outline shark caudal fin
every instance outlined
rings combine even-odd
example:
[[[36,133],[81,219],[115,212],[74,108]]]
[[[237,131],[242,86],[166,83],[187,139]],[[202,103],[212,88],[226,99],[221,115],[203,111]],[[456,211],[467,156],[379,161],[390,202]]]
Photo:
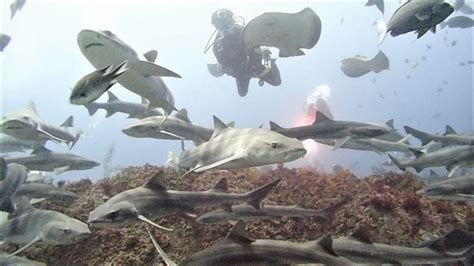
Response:
[[[260,209],[261,207],[261,202],[273,189],[281,180],[281,178],[278,179],[269,183],[246,194],[247,203],[252,206],[256,209]]]
[[[403,166],[399,160],[394,157],[390,154],[387,154],[392,162],[401,170],[404,171],[406,170],[406,167]]]
[[[77,142],[81,136],[81,135],[83,132],[80,128],[76,133],[76,134],[73,141],[72,142],[70,146],[70,150],[72,149]]]
[[[378,20],[374,22],[374,25],[376,29],[378,36],[378,47],[382,43],[386,36],[387,32],[387,26],[384,20]]]
[[[83,105],[88,111],[89,115],[92,116],[97,112],[98,108],[98,106],[93,103],[88,104]]]
[[[422,143],[422,145],[425,145],[429,143],[432,139],[430,136],[430,134],[420,131],[408,126],[404,126],[404,128],[407,134],[410,134],[419,139]]]

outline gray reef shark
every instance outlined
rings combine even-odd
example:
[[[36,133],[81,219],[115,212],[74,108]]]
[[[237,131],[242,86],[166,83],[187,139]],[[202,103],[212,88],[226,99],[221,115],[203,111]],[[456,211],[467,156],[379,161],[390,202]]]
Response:
[[[43,120],[37,113],[34,103],[32,102],[26,107],[8,114],[3,117],[1,121],[1,132],[15,138],[20,140],[41,141],[50,140],[57,143],[67,143],[71,149],[76,143],[82,133],[81,129],[74,135],[67,131],[67,127],[73,127],[73,117],[71,116],[59,127],[51,124]]]
[[[142,102],[140,103],[126,102],[122,101],[116,96],[112,92],[108,91],[108,101],[103,103],[94,102],[84,105],[87,109],[90,116],[94,115],[98,109],[104,109],[106,112],[106,117],[109,117],[118,112],[124,113],[129,115],[128,118],[136,118],[140,119],[152,116],[159,116],[164,115],[156,109],[145,111],[148,104],[148,101],[142,97]]]
[[[6,243],[19,244],[26,244],[11,255],[15,255],[32,245],[40,241],[50,245],[64,245],[73,244],[81,241],[88,237],[91,233],[87,225],[82,222],[55,211],[37,209],[30,205],[27,198],[22,197],[17,205],[17,216],[0,224],[0,240]]]
[[[392,155],[388,154],[388,155],[395,165],[403,171],[408,167],[413,167],[418,172],[419,172],[428,167],[446,167],[449,173],[448,176],[451,177],[456,170],[461,167],[474,167],[474,145],[465,145],[461,146],[448,146],[435,151],[426,153],[416,150],[412,150],[416,157],[402,161],[393,157]]]
[[[430,183],[427,187],[417,191],[417,195],[433,198],[446,200],[463,201],[467,201],[471,206],[474,205],[474,175],[467,175],[465,176],[456,177],[450,178],[446,177],[446,180],[438,182]]]
[[[144,55],[147,61],[140,60],[137,53],[130,47],[115,35],[109,31],[82,30],[78,35],[77,40],[80,49],[83,54],[96,69],[102,69],[107,66],[112,65],[117,65],[124,61],[128,61],[128,70],[117,79],[118,83],[127,89],[147,99],[149,103],[146,110],[149,111],[156,108],[161,108],[168,114],[175,110],[174,101],[172,94],[160,77],[180,77],[179,75],[163,67],[154,64],[157,55],[157,51],[150,51]]]
[[[46,140],[37,141],[23,140],[19,140],[10,136],[2,136],[0,139],[0,153],[21,152],[32,149],[35,147],[42,146],[45,144]]]
[[[289,128],[284,128],[272,121],[270,121],[270,126],[271,130],[291,138],[296,138],[300,140],[313,139],[330,139],[335,140],[334,148],[336,149],[340,147],[345,143],[352,139],[373,138],[388,134],[396,129],[393,128],[393,120],[388,121],[385,125],[379,125],[375,124],[349,121],[338,121],[330,119],[321,112],[316,111],[315,121],[312,125]]]
[[[27,182],[20,186],[20,187],[16,194],[18,196],[25,196],[34,202],[39,202],[43,200],[47,200],[53,202],[71,202],[79,198],[79,195],[70,191],[65,190],[51,185],[35,182]]]
[[[15,208],[14,207],[12,199],[17,193],[21,186],[25,181],[27,177],[27,170],[24,166],[14,163],[7,164],[2,156],[0,162],[1,169],[0,174],[0,211],[7,212],[13,212]]]
[[[53,152],[43,147],[32,150],[34,151],[31,154],[27,156],[11,158],[5,158],[6,163],[17,163],[25,166],[30,170],[53,172],[56,174],[59,174],[66,171],[77,170],[85,170],[93,168],[99,165],[99,163],[71,153],[61,153]]]
[[[462,135],[457,133],[451,126],[447,125],[445,133],[443,135],[433,134],[428,133],[406,126],[404,128],[407,134],[411,134],[415,137],[421,140],[422,144],[424,145],[432,141],[436,141],[441,142],[443,146],[456,145],[474,145],[474,136],[470,135]]]
[[[183,214],[192,217],[196,217],[196,212],[195,208],[217,206],[224,206],[224,208],[229,209],[231,204],[239,202],[246,202],[255,208],[260,208],[260,203],[272,190],[278,183],[280,179],[276,180],[250,192],[242,194],[228,193],[226,179],[222,178],[213,188],[207,191],[182,191],[168,190],[163,184],[164,172],[161,171],[156,174],[146,183],[140,187],[122,192],[114,196],[89,213],[88,224],[93,227],[120,227],[135,223],[140,220],[162,229],[165,229],[150,220],[172,214]]]
[[[183,151],[178,158],[173,158],[171,154],[168,163],[175,167],[180,172],[184,171],[191,172],[201,172],[212,169],[235,169],[287,162],[295,160],[306,155],[306,150],[300,140],[286,137],[281,134],[266,129],[258,128],[238,129],[232,128],[226,125],[214,115],[214,131],[210,140],[199,145],[189,150]]]

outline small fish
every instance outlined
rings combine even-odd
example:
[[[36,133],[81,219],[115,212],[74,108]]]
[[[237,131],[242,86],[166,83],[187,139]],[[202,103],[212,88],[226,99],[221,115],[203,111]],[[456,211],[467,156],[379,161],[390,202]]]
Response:
[[[455,40],[451,42],[451,47],[453,47],[457,45],[457,41]]]
[[[422,61],[426,61],[426,57],[424,56],[422,56],[421,59]]]
[[[407,57],[405,60],[405,64],[408,64],[409,63],[409,59]]]
[[[0,33],[0,52],[3,52],[4,48],[8,45],[11,40],[11,37],[10,36],[6,34]]]
[[[127,65],[127,61],[124,61],[114,69],[112,65],[108,66],[104,68],[93,72],[85,76],[78,81],[71,92],[70,101],[72,104],[81,105],[89,104],[97,99],[104,93],[108,90],[116,83],[118,78],[128,70]]]
[[[430,51],[431,47],[428,43],[427,48],[428,49],[429,49]]]

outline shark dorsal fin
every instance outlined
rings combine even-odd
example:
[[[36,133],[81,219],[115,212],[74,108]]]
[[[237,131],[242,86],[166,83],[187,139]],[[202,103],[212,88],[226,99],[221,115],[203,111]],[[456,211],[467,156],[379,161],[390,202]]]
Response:
[[[385,124],[392,129],[394,129],[394,119],[389,119],[391,120],[388,120]]]
[[[31,153],[32,154],[37,154],[42,153],[51,152],[51,150],[47,149],[45,146],[41,145],[36,145],[33,149]]]
[[[317,240],[318,245],[326,251],[331,254],[335,256],[337,256],[334,250],[333,251],[332,238],[331,234],[326,234]]]
[[[114,102],[119,101],[118,97],[116,95],[109,91],[107,91],[108,95],[108,101],[106,102]]]
[[[184,108],[180,110],[174,115],[175,118],[191,123],[191,122],[188,116],[187,110]]]
[[[213,116],[214,124],[214,131],[212,136],[211,139],[214,138],[220,134],[226,129],[231,128],[224,123],[216,116]]]
[[[276,123],[272,121],[269,122],[270,126],[270,130],[275,131],[277,131],[283,129],[281,126]]]
[[[450,125],[446,125],[446,130],[445,135],[452,134],[457,134],[457,133]]]
[[[369,232],[367,227],[362,227],[358,229],[353,233],[352,233],[350,237],[355,239],[361,242],[370,244],[373,243],[371,239],[371,236]]]
[[[415,156],[417,158],[421,157],[424,153],[421,151],[416,149],[410,148],[409,149]]]
[[[166,186],[164,184],[165,171],[159,171],[151,177],[149,181],[144,184],[143,187],[156,191],[162,191],[166,190]]]
[[[73,127],[74,119],[72,115],[70,116],[62,123],[60,127]]]
[[[231,240],[231,241],[243,244],[248,244],[255,241],[253,238],[251,238],[247,230],[245,229],[245,225],[243,221],[238,221],[231,230],[226,237],[227,240]]]
[[[227,123],[227,127],[231,128],[235,127],[235,122],[234,121],[230,121],[232,122]]]
[[[32,101],[27,105],[27,109],[28,109],[36,114],[38,114],[37,109],[36,111],[36,107],[33,101]]]
[[[319,111],[316,111],[316,113],[315,120],[313,124],[315,124],[319,122],[332,121],[333,121],[333,120],[329,118],[323,113]]]
[[[294,206],[296,207],[303,208],[305,207],[305,200],[302,196]]]
[[[141,97],[141,103],[147,105],[149,103],[147,99],[145,97]]]
[[[429,174],[430,177],[435,177],[439,176],[438,173],[437,173],[433,170],[431,169],[429,172],[430,176]]]
[[[228,186],[227,179],[224,177],[220,179],[216,184],[210,191],[217,192],[228,192]]]
[[[6,177],[7,173],[7,165],[3,157],[0,157],[1,158],[0,167],[0,180],[2,180]]]
[[[17,215],[21,215],[21,214],[29,212],[34,210],[35,209],[30,203],[29,199],[25,196],[20,196],[22,197],[18,199],[15,205],[17,209]]]
[[[149,51],[144,54],[145,59],[150,62],[154,63],[156,60],[158,53],[156,50],[151,50]]]

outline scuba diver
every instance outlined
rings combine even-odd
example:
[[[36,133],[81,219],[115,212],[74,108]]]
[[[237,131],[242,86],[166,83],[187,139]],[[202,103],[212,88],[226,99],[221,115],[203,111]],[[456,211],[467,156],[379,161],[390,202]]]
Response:
[[[241,38],[245,23],[241,17],[242,22],[238,21],[239,17],[235,17],[232,11],[225,9],[221,9],[213,12],[211,22],[216,29],[208,41],[208,45],[213,35],[217,32],[214,42],[206,47],[205,52],[212,46],[214,54],[218,62],[217,64],[209,64],[208,68],[211,75],[218,77],[226,74],[235,78],[239,94],[242,98],[247,94],[249,87],[250,78],[259,78],[259,86],[263,86],[265,82],[276,87],[281,84],[281,80],[279,70],[274,59],[270,58],[271,53],[269,49],[259,47],[251,49],[248,53],[243,46]]]

